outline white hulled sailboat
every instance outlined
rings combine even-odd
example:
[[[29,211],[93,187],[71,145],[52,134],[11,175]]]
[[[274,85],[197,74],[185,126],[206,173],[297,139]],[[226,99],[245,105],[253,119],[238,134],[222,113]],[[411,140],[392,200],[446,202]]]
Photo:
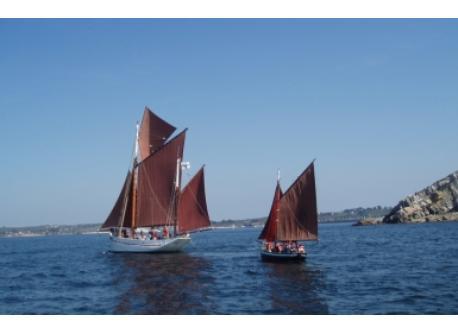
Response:
[[[181,186],[182,170],[189,167],[189,163],[183,161],[183,154],[186,129],[168,141],[176,128],[163,120],[146,107],[140,125],[137,125],[137,132],[135,142],[135,149],[131,168],[128,172],[120,194],[111,212],[102,226],[100,230],[111,230],[111,252],[172,252],[181,251],[191,240],[189,233],[206,229],[210,227],[210,221],[208,213],[205,194],[204,171],[203,166],[182,190]]]

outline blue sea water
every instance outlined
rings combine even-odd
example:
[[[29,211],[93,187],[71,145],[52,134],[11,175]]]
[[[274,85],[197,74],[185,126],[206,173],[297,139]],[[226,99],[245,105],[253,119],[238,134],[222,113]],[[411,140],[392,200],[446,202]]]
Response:
[[[257,239],[260,229],[221,229],[192,235],[193,241],[184,253],[155,255],[141,254],[116,254],[107,252],[109,241],[107,235],[56,236],[25,238],[0,238],[0,314],[458,314],[458,222],[409,225],[390,225],[354,227],[347,223],[320,224],[320,242],[307,243],[308,257],[305,262],[292,264],[265,263],[260,260]]]

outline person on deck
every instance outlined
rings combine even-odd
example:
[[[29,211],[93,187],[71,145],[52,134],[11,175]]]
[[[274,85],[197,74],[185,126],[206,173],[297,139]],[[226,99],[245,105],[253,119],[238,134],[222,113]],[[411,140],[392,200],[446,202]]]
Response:
[[[272,252],[273,244],[272,242],[267,242],[267,250],[268,252]]]
[[[305,250],[304,245],[300,244],[302,245],[299,245],[298,249],[298,253],[304,254],[305,252]]]

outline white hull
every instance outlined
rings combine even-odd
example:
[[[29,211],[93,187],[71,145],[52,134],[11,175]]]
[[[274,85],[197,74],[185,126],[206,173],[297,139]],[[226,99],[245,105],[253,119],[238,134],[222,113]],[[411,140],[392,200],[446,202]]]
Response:
[[[177,252],[181,251],[186,245],[190,243],[191,239],[188,235],[173,238],[156,240],[145,240],[126,238],[110,237],[111,242],[110,249],[111,252],[126,252],[149,253],[172,252]]]

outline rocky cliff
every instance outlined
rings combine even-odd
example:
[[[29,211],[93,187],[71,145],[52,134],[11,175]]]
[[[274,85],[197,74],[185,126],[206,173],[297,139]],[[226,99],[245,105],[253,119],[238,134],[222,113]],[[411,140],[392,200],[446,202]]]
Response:
[[[458,171],[457,171],[440,180],[420,191],[403,199],[395,206],[391,212],[384,217],[383,223],[416,223],[430,221],[458,220]]]

